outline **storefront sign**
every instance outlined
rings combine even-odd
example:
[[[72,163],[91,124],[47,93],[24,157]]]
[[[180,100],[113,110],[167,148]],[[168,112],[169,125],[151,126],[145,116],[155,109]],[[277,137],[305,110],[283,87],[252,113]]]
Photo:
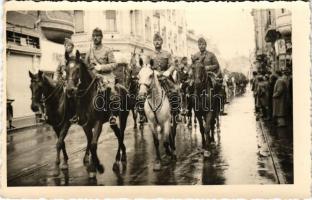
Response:
[[[287,53],[286,52],[286,46],[285,41],[284,39],[280,39],[275,42],[275,46],[276,54],[278,55]]]

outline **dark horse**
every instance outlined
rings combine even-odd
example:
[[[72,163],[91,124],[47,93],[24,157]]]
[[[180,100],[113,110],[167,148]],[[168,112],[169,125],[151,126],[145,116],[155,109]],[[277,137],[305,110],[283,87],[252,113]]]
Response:
[[[139,116],[140,129],[142,129],[144,125],[144,122],[146,122],[146,117],[143,113],[137,112],[137,110],[136,106],[138,97],[139,85],[138,80],[139,82],[138,76],[140,69],[144,66],[144,62],[140,55],[134,52],[131,57],[129,65],[130,65],[129,69],[127,71],[127,87],[129,91],[129,107],[132,112],[133,116],[134,124],[134,129],[138,128],[137,127],[137,118],[138,114]]]
[[[39,111],[41,101],[43,100],[46,107],[47,123],[52,126],[58,138],[56,146],[57,153],[53,175],[59,175],[60,152],[62,149],[64,159],[61,168],[66,170],[68,167],[68,156],[67,154],[64,140],[66,136],[71,124],[69,120],[73,115],[75,108],[70,104],[71,99],[69,99],[64,91],[64,85],[65,83],[61,81],[56,83],[41,71],[36,74],[29,72],[31,80],[30,88],[32,93],[32,100],[31,109],[35,112]]]
[[[100,90],[101,86],[100,80],[93,72],[89,70],[87,66],[80,58],[79,52],[77,50],[75,59],[69,59],[68,65],[70,66],[68,74],[69,76],[67,88],[69,94],[75,94],[77,106],[77,114],[79,118],[79,123],[84,129],[87,139],[87,149],[90,149],[91,155],[91,161],[89,167],[89,177],[94,179],[97,170],[100,174],[104,172],[104,168],[97,155],[97,150],[98,140],[102,131],[102,127],[103,123],[108,122],[111,115],[112,110],[115,109],[119,116],[119,122],[120,128],[115,124],[110,124],[111,127],[118,139],[118,148],[113,167],[114,172],[118,172],[120,161],[126,162],[126,148],[124,144],[124,132],[129,112],[126,104],[127,92],[123,89],[118,90],[120,95],[120,100],[117,106],[110,100],[109,90],[102,91]],[[87,151],[84,158],[88,157]]]
[[[217,96],[214,95],[213,84],[211,78],[209,74],[210,72],[206,72],[205,67],[200,61],[195,61],[192,66],[194,82],[194,94],[192,99],[195,104],[195,115],[199,123],[200,128],[200,132],[202,136],[202,145],[204,152],[204,156],[207,157],[209,156],[208,147],[210,143],[214,141],[214,129],[216,121],[217,113],[216,108],[216,104],[219,103]]]

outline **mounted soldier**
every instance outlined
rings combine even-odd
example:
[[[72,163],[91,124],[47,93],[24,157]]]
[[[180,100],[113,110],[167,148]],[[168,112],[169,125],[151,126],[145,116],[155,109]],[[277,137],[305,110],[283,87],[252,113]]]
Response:
[[[199,52],[192,56],[192,59],[193,63],[196,62],[201,62],[205,67],[207,73],[211,80],[214,91],[214,94],[218,94],[222,97],[223,96],[222,87],[223,78],[219,63],[214,53],[211,52],[206,49],[207,48],[207,44],[205,39],[201,37],[201,38],[198,39],[198,44]],[[226,115],[226,113],[225,112],[221,112],[221,114]]]
[[[71,57],[75,57],[75,54],[76,52],[74,48],[74,44],[71,39],[65,38],[64,44],[65,50],[65,54],[60,59],[56,70],[53,77],[54,80],[57,81],[65,80],[66,78],[66,60]]]
[[[101,29],[97,28],[95,28],[92,33],[92,38],[93,44],[90,49],[87,53],[86,55],[85,62],[88,66],[90,71],[91,69],[100,79],[102,83],[100,91],[101,89],[102,93],[104,90],[108,89],[110,96],[110,100],[114,100],[112,98],[117,96],[118,94],[116,90],[115,77],[113,71],[116,67],[117,66],[114,55],[112,49],[111,49],[107,47],[102,44],[103,34]],[[111,116],[109,121],[112,125],[116,123],[116,113],[112,111]]]
[[[66,67],[67,63],[70,58],[75,58],[76,54],[75,56],[76,51],[74,47],[74,44],[72,40],[68,38],[65,38],[64,44],[65,50],[65,54],[61,58],[58,65],[53,77],[54,80],[59,82],[62,81],[66,81],[67,77],[66,76],[66,71],[67,71]],[[70,120],[71,123],[75,123],[79,120],[76,114],[76,112]],[[76,105],[76,103],[74,99],[70,99],[71,101],[70,105]],[[77,109],[70,109],[74,111]]]
[[[179,116],[180,104],[181,98],[180,100],[178,84],[174,82],[172,75],[174,71],[176,68],[173,63],[172,56],[169,52],[162,50],[163,39],[162,38],[159,34],[160,33],[156,33],[154,36],[153,40],[155,49],[155,52],[151,59],[151,60],[150,64],[152,69],[159,71],[162,75],[160,76],[159,80],[161,84],[168,96],[172,113],[175,118],[177,121],[181,121]]]

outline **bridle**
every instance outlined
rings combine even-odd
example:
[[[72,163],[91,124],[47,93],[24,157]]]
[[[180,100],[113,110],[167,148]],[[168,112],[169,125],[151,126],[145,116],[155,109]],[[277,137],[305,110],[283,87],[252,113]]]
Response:
[[[161,96],[161,100],[159,104],[154,108],[152,106],[149,100],[148,99],[149,99],[152,97],[150,96],[151,92],[151,88],[152,90],[151,85],[153,84],[148,85],[145,83],[139,83],[139,86],[144,85],[147,89],[147,96],[148,96],[147,100],[149,106],[153,113],[157,124],[159,124],[159,122],[156,112],[162,107],[164,98],[165,94],[164,96],[165,93],[163,89],[162,87],[161,89],[162,93]],[[153,82],[151,82],[155,84],[155,71],[156,70],[152,69],[153,73],[152,72]]]

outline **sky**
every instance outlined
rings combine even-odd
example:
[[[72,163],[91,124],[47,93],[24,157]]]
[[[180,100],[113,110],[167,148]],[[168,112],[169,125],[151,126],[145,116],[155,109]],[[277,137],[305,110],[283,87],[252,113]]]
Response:
[[[250,51],[254,50],[255,43],[254,38],[254,28],[253,19],[251,14],[251,10],[247,9],[235,8],[225,10],[220,8],[219,9],[213,8],[204,8],[206,9],[187,10],[186,13],[188,28],[194,30],[196,34],[202,34],[211,39],[212,43],[216,44],[219,50],[222,57],[227,60],[237,56],[244,56],[249,57]]]

